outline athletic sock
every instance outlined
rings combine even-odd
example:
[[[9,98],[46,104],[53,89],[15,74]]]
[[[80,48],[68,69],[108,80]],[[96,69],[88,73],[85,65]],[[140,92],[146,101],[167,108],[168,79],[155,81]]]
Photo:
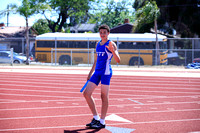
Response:
[[[96,120],[99,120],[100,119],[99,115],[96,115],[92,117]]]
[[[105,125],[105,119],[101,119],[99,120],[102,125]]]

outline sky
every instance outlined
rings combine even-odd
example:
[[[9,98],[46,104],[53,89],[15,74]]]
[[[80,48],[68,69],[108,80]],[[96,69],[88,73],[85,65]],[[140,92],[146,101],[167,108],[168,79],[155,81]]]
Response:
[[[19,15],[20,14],[15,14],[11,13],[9,15],[9,26],[24,26],[26,25],[25,18]],[[0,0],[0,10],[2,10],[6,9],[8,4],[14,3],[19,6],[21,4],[21,0]],[[39,19],[45,19],[43,15],[38,14],[36,15],[31,16],[28,20],[29,24],[29,26],[31,26]],[[5,17],[0,17],[0,23],[4,23],[7,27],[7,16],[3,16]],[[120,0],[114,0],[117,1],[122,1]],[[56,19],[56,16],[55,17]]]
[[[18,14],[11,14],[10,12],[9,17],[9,26],[25,26],[26,24],[25,18],[21,16]],[[2,10],[6,9],[8,4],[14,3],[18,5],[22,4],[21,3],[20,0],[0,0],[0,10]],[[35,15],[33,16],[28,19],[29,23],[29,26],[32,26],[38,19],[43,18],[45,17],[41,15]],[[5,23],[6,27],[7,25],[7,16],[2,17],[0,19],[0,23]]]

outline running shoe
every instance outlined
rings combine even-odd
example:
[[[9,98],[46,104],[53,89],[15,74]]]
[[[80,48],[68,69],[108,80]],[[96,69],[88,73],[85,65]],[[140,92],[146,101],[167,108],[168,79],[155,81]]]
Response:
[[[90,126],[90,128],[95,129],[100,129],[105,128],[106,125],[101,124],[100,121],[97,121],[96,123]]]
[[[93,118],[91,122],[91,123],[86,124],[86,126],[89,126],[90,127],[98,122],[99,121]]]

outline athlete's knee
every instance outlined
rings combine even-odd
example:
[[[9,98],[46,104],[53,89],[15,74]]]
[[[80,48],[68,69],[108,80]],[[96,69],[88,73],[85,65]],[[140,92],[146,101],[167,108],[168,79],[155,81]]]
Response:
[[[101,93],[101,97],[102,101],[108,101],[108,95],[104,93]]]
[[[87,94],[84,90],[83,95],[84,97],[88,97],[88,92]]]
[[[83,95],[85,98],[90,98],[91,96],[91,94],[86,91],[85,92],[84,90]]]

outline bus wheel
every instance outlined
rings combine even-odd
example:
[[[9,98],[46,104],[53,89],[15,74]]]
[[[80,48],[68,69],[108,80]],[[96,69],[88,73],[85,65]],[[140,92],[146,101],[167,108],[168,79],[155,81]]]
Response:
[[[142,58],[140,58],[140,64],[139,63],[138,57],[132,57],[129,61],[129,65],[132,66],[139,65],[137,64],[141,65],[144,65],[144,62]]]
[[[61,57],[60,55],[59,61],[59,65],[66,65],[64,64],[69,65],[71,64],[71,59],[69,55],[62,55]]]

